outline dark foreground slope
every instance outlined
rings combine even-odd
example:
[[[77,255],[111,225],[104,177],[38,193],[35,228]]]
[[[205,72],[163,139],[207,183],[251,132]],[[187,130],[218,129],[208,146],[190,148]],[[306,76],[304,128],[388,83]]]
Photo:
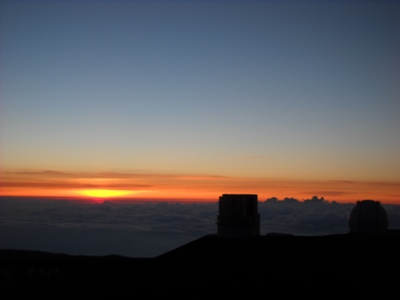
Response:
[[[337,235],[308,237],[292,236],[271,236],[241,239],[227,239],[211,235],[201,238],[155,258],[141,259],[116,256],[95,257],[66,255],[36,252],[0,250],[0,295],[2,299],[25,297],[29,298],[48,297],[65,299],[81,295],[93,297],[118,297],[123,298],[144,295],[169,295],[194,297],[203,294],[214,295],[245,293],[249,295],[263,295],[273,299],[289,296],[305,296],[309,298],[347,298],[352,295],[357,298],[380,299],[400,299],[400,235],[396,233],[377,235]]]

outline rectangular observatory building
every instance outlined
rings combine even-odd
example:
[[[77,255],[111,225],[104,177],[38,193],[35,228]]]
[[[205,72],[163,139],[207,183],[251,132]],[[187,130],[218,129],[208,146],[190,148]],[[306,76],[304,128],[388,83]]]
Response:
[[[260,235],[260,216],[258,212],[258,196],[253,194],[224,194],[219,197],[219,212],[217,220],[217,224],[218,228],[217,232],[218,236],[225,237],[254,237]]]

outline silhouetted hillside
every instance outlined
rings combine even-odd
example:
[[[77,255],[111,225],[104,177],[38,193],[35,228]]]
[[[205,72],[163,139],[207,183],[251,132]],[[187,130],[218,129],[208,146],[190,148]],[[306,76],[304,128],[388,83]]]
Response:
[[[342,297],[354,296],[381,299],[400,299],[400,261],[398,257],[400,246],[400,235],[396,232],[384,234],[351,234],[307,237],[270,235],[263,237],[232,239],[208,235],[162,255],[151,259],[142,259],[117,256],[92,257],[25,251],[0,250],[1,274],[1,295],[13,298],[19,296],[68,298],[79,295],[94,296],[125,297],[126,292],[133,297],[137,293],[149,295],[169,294],[193,296],[205,293],[210,295],[214,293],[233,294],[243,292],[254,295],[262,294],[267,297],[305,296],[309,298]]]

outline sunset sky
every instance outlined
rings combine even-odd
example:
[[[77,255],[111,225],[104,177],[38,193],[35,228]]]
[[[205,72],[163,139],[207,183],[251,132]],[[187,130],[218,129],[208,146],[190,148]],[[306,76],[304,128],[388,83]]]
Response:
[[[36,1],[0,1],[0,196],[21,196],[103,198],[118,197],[137,199],[217,201],[222,193],[257,193],[260,201],[270,197],[294,197],[301,200],[316,195],[341,202],[372,199],[387,203],[400,203],[400,1]]]

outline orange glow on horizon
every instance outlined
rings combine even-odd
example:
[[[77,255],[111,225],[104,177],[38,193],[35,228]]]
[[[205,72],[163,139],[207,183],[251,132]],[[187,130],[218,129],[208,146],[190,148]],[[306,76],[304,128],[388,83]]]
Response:
[[[257,194],[259,201],[264,201],[269,198],[274,197],[281,199],[292,197],[301,201],[315,196],[322,197],[328,201],[334,201],[346,203],[367,199],[374,200],[389,204],[400,204],[400,182],[372,182],[341,180],[305,180],[266,178],[253,178],[205,175],[175,174],[99,173],[67,173],[51,171],[21,172],[10,172],[2,173],[0,188],[0,196],[31,197],[89,199],[97,198],[102,199],[115,199],[139,201],[169,201],[192,202],[215,202],[223,194]]]
[[[120,190],[100,189],[88,189],[86,190],[76,191],[79,196],[91,197],[96,198],[116,198],[130,196],[131,196],[138,193],[134,191],[124,190]]]

